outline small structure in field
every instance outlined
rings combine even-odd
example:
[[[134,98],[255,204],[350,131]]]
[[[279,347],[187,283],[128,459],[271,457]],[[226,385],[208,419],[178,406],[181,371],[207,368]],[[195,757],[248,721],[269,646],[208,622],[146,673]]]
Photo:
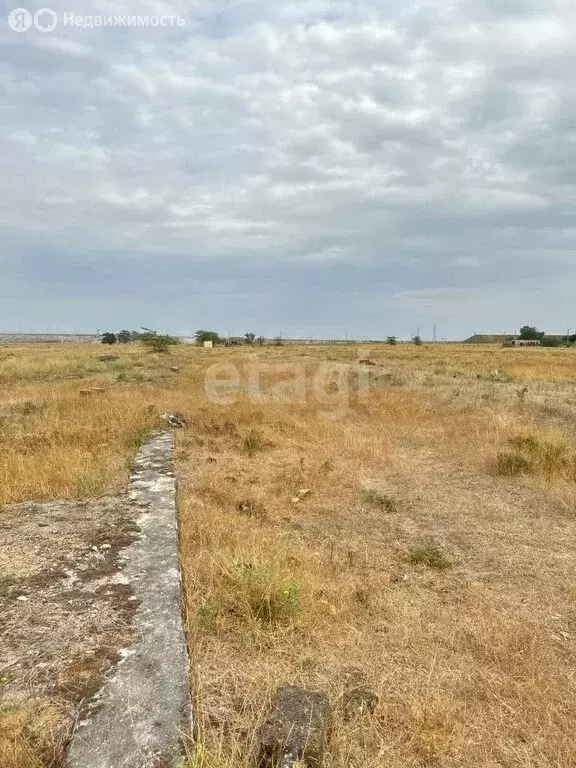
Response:
[[[203,343],[203,347],[207,349],[212,349],[213,347],[213,341],[211,340],[205,340]]]
[[[511,342],[513,346],[518,347],[526,347],[541,346],[541,340],[537,339],[516,339]]]

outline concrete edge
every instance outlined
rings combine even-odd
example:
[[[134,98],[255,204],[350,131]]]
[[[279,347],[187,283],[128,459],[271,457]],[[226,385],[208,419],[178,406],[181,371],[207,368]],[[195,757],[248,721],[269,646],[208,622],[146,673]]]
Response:
[[[140,450],[136,458],[130,481],[129,498],[136,509],[140,535],[120,554],[125,564],[121,575],[132,588],[139,605],[133,622],[134,643],[121,651],[122,659],[112,672],[83,719],[78,723],[69,748],[66,768],[176,768],[183,759],[182,737],[192,732],[192,719],[189,686],[189,662],[182,610],[182,587],[179,556],[176,499],[176,483],[173,464],[174,434],[168,430],[154,435]]]

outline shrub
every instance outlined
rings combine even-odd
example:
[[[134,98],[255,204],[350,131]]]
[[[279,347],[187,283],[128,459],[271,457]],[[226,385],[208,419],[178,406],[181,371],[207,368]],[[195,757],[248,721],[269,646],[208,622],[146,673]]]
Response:
[[[204,330],[198,330],[195,334],[195,340],[198,345],[202,345],[206,341],[212,341],[214,345],[221,343],[221,339],[219,335],[216,331]]]
[[[111,332],[105,332],[102,336],[101,341],[103,344],[112,345],[116,343],[117,341],[117,335]]]
[[[171,346],[177,345],[179,344],[179,340],[169,335],[160,335],[155,332],[149,332],[141,336],[141,341],[151,352],[164,353],[168,352]]]
[[[139,335],[137,332],[127,330],[123,330],[119,331],[117,335],[117,339],[118,343],[126,344],[136,340]]]
[[[541,341],[541,345],[544,347],[555,348],[562,346],[562,342],[560,338],[554,337],[544,336]]]

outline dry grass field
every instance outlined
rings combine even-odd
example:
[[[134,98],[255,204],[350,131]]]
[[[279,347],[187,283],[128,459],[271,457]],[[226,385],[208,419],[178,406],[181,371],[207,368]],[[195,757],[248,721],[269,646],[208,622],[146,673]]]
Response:
[[[276,686],[289,681],[328,693],[334,709],[334,727],[326,760],[329,768],[454,766],[469,767],[567,768],[576,764],[576,579],[576,438],[576,351],[571,349],[501,349],[450,345],[349,347],[175,348],[168,354],[151,354],[139,346],[0,347],[0,504],[28,499],[81,498],[123,490],[131,459],[164,410],[183,412],[190,424],[176,434],[181,543],[199,744],[189,763],[196,768],[245,768],[262,711]],[[0,710],[0,765],[15,768],[46,766],[51,712],[32,720],[25,711]],[[339,704],[351,669],[359,670],[380,699],[374,714],[349,719]],[[109,352],[120,359],[106,362],[97,358]],[[376,365],[358,365],[368,356]]]

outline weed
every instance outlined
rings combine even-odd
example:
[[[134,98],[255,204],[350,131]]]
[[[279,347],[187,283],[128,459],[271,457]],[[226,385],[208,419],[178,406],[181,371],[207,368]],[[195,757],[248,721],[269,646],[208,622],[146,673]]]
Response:
[[[131,454],[135,454],[139,449],[151,436],[153,432],[153,427],[147,425],[139,427],[127,436],[126,443],[128,449]]]
[[[423,564],[436,569],[441,570],[451,567],[451,562],[441,547],[433,542],[426,542],[415,546],[410,549],[409,554],[410,563],[419,564]]]
[[[265,450],[271,444],[263,437],[262,433],[257,430],[251,430],[244,439],[243,443],[244,451],[251,456],[258,452]]]
[[[120,371],[116,376],[116,381],[120,383],[132,382],[135,383],[143,383],[151,380],[148,377],[140,371]]]
[[[20,412],[26,416],[34,414],[43,412],[47,405],[45,401],[41,401],[26,400],[20,407]]]
[[[534,469],[533,464],[531,461],[519,453],[505,452],[501,452],[497,454],[494,466],[494,470],[496,474],[504,476],[512,476],[532,473]]]
[[[223,754],[221,749],[217,747],[212,749],[201,743],[197,743],[194,748],[190,757],[178,768],[245,768],[249,765],[248,761],[239,757],[229,757]]]
[[[106,483],[105,473],[97,468],[92,469],[88,469],[79,473],[76,479],[76,487],[75,491],[78,498],[87,498],[95,495],[102,490]]]
[[[539,446],[538,440],[532,435],[521,435],[510,438],[508,442],[510,445],[520,451],[526,451],[533,452],[537,450]]]
[[[227,565],[221,575],[221,583],[223,594],[223,603],[227,609],[228,613],[248,623],[258,622],[262,625],[270,627],[291,621],[301,610],[301,587],[299,583],[282,572],[276,563],[271,561],[257,563],[251,562],[234,562]]]
[[[18,581],[10,576],[0,577],[0,599],[5,599],[10,597],[18,585]],[[0,680],[1,683],[1,677]]]
[[[541,466],[543,473],[548,476],[555,476],[563,473],[570,464],[570,458],[568,455],[568,450],[566,445],[547,442],[542,445],[539,458],[539,462]]]
[[[531,434],[513,436],[507,440],[509,444],[516,449],[518,453],[509,453],[499,454],[497,461],[497,470],[498,474],[510,475],[526,473],[540,473],[548,477],[561,476],[575,461],[570,455],[568,447],[565,443],[546,440],[539,440]]]
[[[373,488],[364,488],[362,491],[362,495],[365,502],[390,512],[396,511],[397,507],[396,499],[390,495]]]
[[[196,617],[197,624],[200,629],[207,630],[214,628],[219,612],[219,607],[212,604],[205,604],[197,608]]]
[[[241,513],[250,517],[252,517],[262,521],[266,519],[266,508],[262,503],[255,499],[244,499],[239,501],[236,508]]]
[[[514,381],[514,376],[506,372],[500,371],[494,371],[487,373],[478,373],[476,376],[477,379],[491,382],[500,383],[509,383]]]

